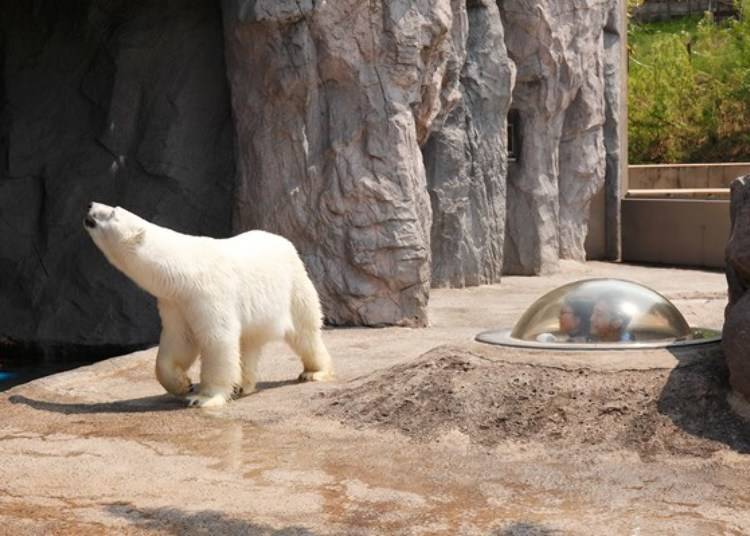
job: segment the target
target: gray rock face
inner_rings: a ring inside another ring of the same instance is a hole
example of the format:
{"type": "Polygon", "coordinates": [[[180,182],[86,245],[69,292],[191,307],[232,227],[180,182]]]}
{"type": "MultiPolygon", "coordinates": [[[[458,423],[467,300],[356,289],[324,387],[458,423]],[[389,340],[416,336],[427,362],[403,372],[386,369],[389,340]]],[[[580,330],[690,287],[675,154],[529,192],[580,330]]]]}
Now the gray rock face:
{"type": "Polygon", "coordinates": [[[430,229],[432,217],[420,147],[461,98],[457,82],[464,62],[467,25],[465,2],[454,0],[388,1],[369,3],[347,0],[320,3],[272,0],[246,2],[224,1],[227,62],[237,134],[239,181],[235,210],[236,229],[262,228],[285,235],[297,245],[319,290],[327,318],[332,324],[399,325],[425,325],[430,279],[430,229]]]}
{"type": "Polygon", "coordinates": [[[745,400],[750,401],[750,293],[748,289],[750,285],[750,175],[736,179],[731,185],[731,232],[726,250],[726,268],[729,296],[729,302],[725,311],[725,320],[722,336],[722,346],[730,373],[730,384],[735,391],[743,396],[745,400]]]}
{"type": "Polygon", "coordinates": [[[433,215],[431,234],[432,262],[432,287],[461,287],[499,282],[502,271],[506,192],[505,179],[507,170],[506,123],[516,68],[508,58],[504,42],[504,31],[496,3],[492,0],[468,2],[468,21],[467,57],[461,73],[461,98],[440,129],[433,133],[423,148],[433,215]]]}
{"type": "Polygon", "coordinates": [[[603,36],[604,52],[604,93],[605,107],[604,142],[606,155],[605,164],[605,235],[606,259],[619,260],[621,256],[621,220],[620,191],[628,173],[627,134],[627,57],[625,45],[627,28],[627,13],[621,2],[615,2],[609,13],[603,36]]]}
{"type": "Polygon", "coordinates": [[[504,272],[514,274],[538,274],[556,270],[560,257],[585,260],[584,244],[590,199],[603,183],[605,170],[605,152],[602,129],[605,120],[604,103],[604,31],[610,11],[617,5],[616,0],[577,0],[573,2],[509,0],[500,4],[509,56],[516,62],[518,72],[512,107],[519,112],[522,145],[519,160],[508,167],[508,221],[506,231],[504,272]]]}
{"type": "Polygon", "coordinates": [[[59,4],[50,0],[32,3],[18,0],[1,4],[0,13],[2,84],[5,104],[0,122],[0,272],[0,336],[51,347],[60,344],[138,346],[158,341],[159,321],[152,300],[110,266],[84,233],[81,220],[91,200],[121,205],[157,222],[189,233],[222,236],[231,233],[231,203],[234,175],[231,114],[223,55],[223,39],[220,9],[208,3],[185,0],[162,4],[98,1],[59,4]]]}

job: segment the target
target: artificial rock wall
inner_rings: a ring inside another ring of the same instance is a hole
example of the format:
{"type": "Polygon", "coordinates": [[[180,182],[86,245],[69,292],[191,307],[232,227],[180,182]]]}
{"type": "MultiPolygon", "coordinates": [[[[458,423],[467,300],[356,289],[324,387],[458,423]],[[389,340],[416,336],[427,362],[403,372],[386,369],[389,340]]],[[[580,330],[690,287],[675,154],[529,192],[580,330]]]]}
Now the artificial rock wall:
{"type": "Polygon", "coordinates": [[[287,0],[260,0],[249,2],[224,1],[226,47],[238,141],[239,187],[235,205],[235,222],[239,231],[257,227],[283,234],[297,243],[322,296],[328,320],[335,324],[383,325],[387,324],[424,325],[430,281],[430,228],[432,216],[420,146],[460,98],[458,77],[466,55],[467,18],[464,3],[457,0],[412,1],[408,0],[319,2],[287,0]]]}
{"type": "Polygon", "coordinates": [[[722,346],[730,374],[730,384],[734,391],[742,396],[746,402],[750,402],[750,248],[750,174],[734,180],[731,184],[730,212],[731,216],[731,231],[726,250],[726,268],[729,296],[729,301],[725,311],[725,320],[722,336],[722,346]]]}
{"type": "Polygon", "coordinates": [[[153,300],[110,266],[83,230],[82,220],[89,201],[120,204],[154,221],[190,233],[224,236],[231,234],[231,207],[234,184],[233,126],[225,73],[220,8],[208,2],[190,0],[150,3],[105,0],[75,1],[43,1],[7,0],[0,5],[0,86],[2,109],[0,119],[0,337],[47,347],[74,345],[104,347],[141,346],[158,340],[159,322],[153,300]]]}
{"type": "Polygon", "coordinates": [[[506,121],[515,79],[515,65],[509,60],[504,40],[504,30],[497,5],[492,1],[467,2],[468,32],[466,39],[466,58],[459,77],[460,97],[442,125],[431,134],[422,149],[433,213],[431,232],[432,270],[431,286],[461,287],[499,282],[503,267],[503,246],[505,234],[507,151],[506,121]]]}
{"type": "MultiPolygon", "coordinates": [[[[237,128],[240,182],[235,213],[238,229],[258,227],[288,234],[299,246],[323,296],[329,320],[336,324],[424,324],[429,286],[462,286],[498,282],[502,273],[537,274],[556,270],[559,257],[584,260],[590,198],[604,185],[608,159],[619,159],[619,124],[604,131],[607,118],[619,119],[617,92],[604,89],[620,80],[611,74],[612,52],[620,49],[622,3],[615,0],[578,0],[564,5],[551,0],[463,1],[436,0],[419,2],[388,0],[366,5],[356,2],[285,2],[224,0],[228,63],[237,128]],[[506,150],[506,117],[511,106],[519,111],[523,152],[509,167],[506,150]]],[[[617,161],[610,182],[619,182],[617,161]]]]}
{"type": "MultiPolygon", "coordinates": [[[[574,0],[567,2],[552,0],[507,0],[500,3],[509,54],[518,69],[512,104],[519,114],[522,145],[518,161],[510,165],[507,177],[507,203],[508,210],[505,248],[504,271],[510,274],[538,274],[555,271],[560,258],[585,260],[584,243],[587,231],[590,200],[604,183],[606,155],[604,135],[605,115],[605,33],[608,21],[621,12],[621,4],[613,0],[574,0]]],[[[610,30],[607,45],[611,47],[612,34],[610,30]]]]}
{"type": "Polygon", "coordinates": [[[617,93],[611,82],[622,33],[613,16],[623,4],[618,0],[576,0],[564,4],[550,0],[382,0],[366,3],[353,0],[224,0],[222,4],[193,0],[151,4],[114,0],[13,2],[0,6],[3,110],[0,119],[0,291],[1,337],[51,343],[138,345],[156,341],[158,326],[152,300],[107,264],[81,229],[82,212],[91,199],[121,205],[181,232],[222,236],[258,227],[285,235],[297,245],[320,292],[328,322],[339,325],[424,325],[430,286],[462,286],[498,282],[502,273],[540,273],[555,269],[558,257],[582,258],[589,199],[604,181],[620,183],[607,158],[619,159],[617,93]],[[511,106],[519,111],[522,142],[519,160],[508,164],[506,117],[511,106]]]}

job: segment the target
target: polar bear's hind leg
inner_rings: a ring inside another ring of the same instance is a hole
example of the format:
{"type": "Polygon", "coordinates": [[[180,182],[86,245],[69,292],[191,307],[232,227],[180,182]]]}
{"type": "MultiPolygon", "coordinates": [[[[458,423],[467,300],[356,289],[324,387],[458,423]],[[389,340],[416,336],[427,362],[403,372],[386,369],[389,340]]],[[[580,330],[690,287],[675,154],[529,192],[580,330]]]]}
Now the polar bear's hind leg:
{"type": "Polygon", "coordinates": [[[331,358],[323,342],[319,329],[314,330],[300,331],[295,331],[288,334],[285,338],[286,341],[300,358],[304,367],[303,371],[299,376],[299,381],[324,381],[333,378],[333,370],[331,358]]]}
{"type": "Polygon", "coordinates": [[[257,380],[257,370],[262,348],[262,344],[256,340],[244,339],[242,343],[241,356],[241,365],[242,369],[239,395],[247,395],[255,391],[257,380]]]}
{"type": "Polygon", "coordinates": [[[303,364],[303,371],[299,376],[299,381],[321,381],[332,379],[334,375],[332,361],[323,341],[321,333],[322,319],[322,314],[318,294],[313,284],[302,267],[301,274],[293,288],[291,299],[292,329],[286,333],[285,340],[300,358],[303,364]]]}

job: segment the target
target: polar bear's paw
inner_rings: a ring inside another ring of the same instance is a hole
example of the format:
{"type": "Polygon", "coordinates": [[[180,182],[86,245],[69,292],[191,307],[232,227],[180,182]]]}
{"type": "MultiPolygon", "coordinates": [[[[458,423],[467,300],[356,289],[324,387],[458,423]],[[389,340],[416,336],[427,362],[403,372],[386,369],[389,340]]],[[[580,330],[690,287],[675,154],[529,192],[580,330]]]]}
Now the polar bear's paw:
{"type": "Polygon", "coordinates": [[[256,391],[255,384],[253,383],[249,383],[244,385],[239,386],[235,386],[232,395],[232,399],[234,400],[250,395],[256,391]]]}
{"type": "Polygon", "coordinates": [[[191,394],[186,397],[189,407],[212,408],[225,406],[227,400],[225,396],[221,394],[209,395],[195,394],[191,394]]]}
{"type": "Polygon", "coordinates": [[[327,381],[333,379],[333,373],[326,371],[304,371],[299,375],[298,380],[300,382],[323,381],[327,381]]]}

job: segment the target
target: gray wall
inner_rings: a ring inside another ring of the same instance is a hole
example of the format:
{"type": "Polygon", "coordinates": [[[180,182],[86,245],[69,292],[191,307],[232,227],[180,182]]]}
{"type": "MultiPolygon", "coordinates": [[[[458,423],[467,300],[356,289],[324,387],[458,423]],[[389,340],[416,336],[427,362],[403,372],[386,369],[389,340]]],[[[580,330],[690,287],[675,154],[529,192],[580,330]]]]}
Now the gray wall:
{"type": "Polygon", "coordinates": [[[82,229],[81,221],[90,200],[119,204],[154,221],[187,232],[220,236],[230,235],[234,174],[233,131],[224,63],[220,8],[209,2],[182,0],[165,3],[142,3],[103,1],[7,1],[0,6],[3,108],[0,127],[0,336],[55,347],[67,345],[107,345],[140,346],[158,341],[159,324],[153,300],[109,266],[82,229]]]}

